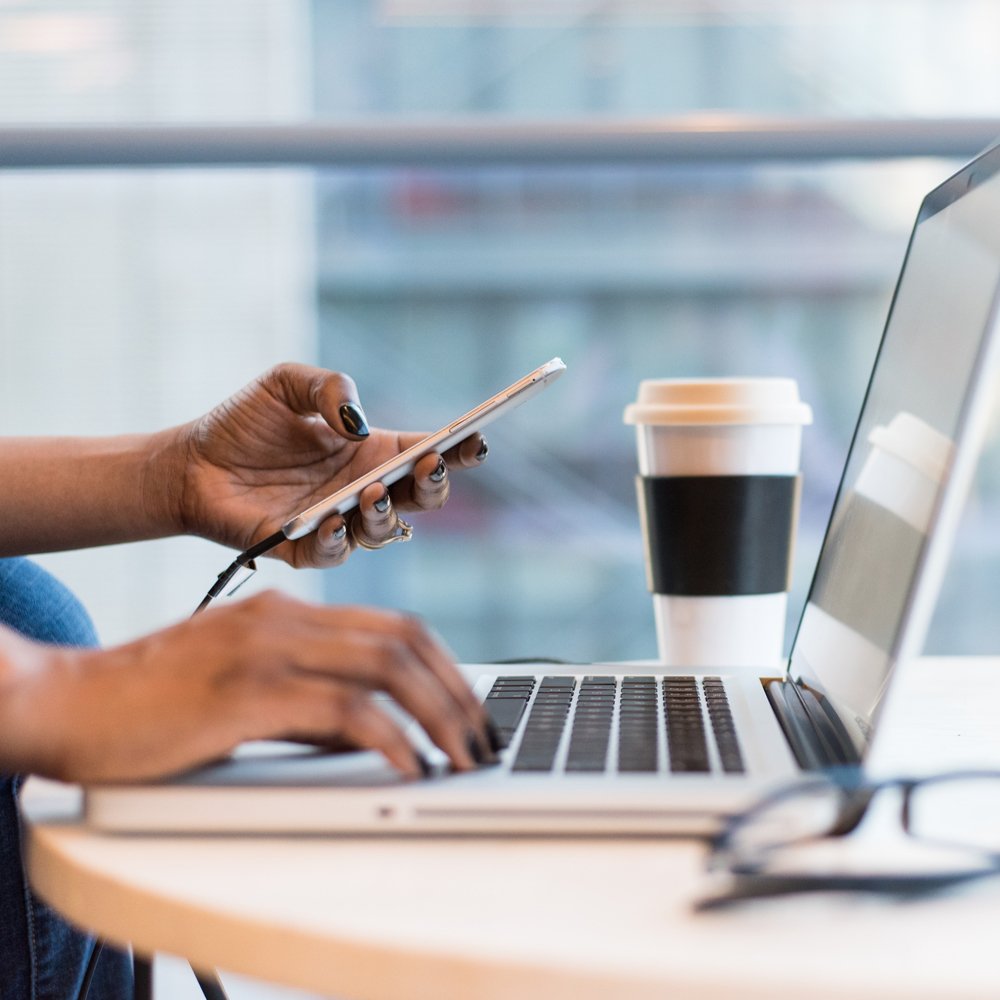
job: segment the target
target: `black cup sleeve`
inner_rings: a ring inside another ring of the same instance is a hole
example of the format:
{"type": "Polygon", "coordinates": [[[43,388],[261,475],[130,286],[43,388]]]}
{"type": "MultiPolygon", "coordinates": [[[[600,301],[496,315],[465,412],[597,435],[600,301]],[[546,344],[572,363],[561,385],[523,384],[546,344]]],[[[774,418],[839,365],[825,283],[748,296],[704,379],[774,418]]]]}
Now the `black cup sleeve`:
{"type": "Polygon", "coordinates": [[[639,509],[644,529],[649,590],[655,594],[684,596],[736,596],[787,592],[790,584],[793,548],[801,489],[801,476],[750,475],[746,476],[637,477],[639,509]]]}

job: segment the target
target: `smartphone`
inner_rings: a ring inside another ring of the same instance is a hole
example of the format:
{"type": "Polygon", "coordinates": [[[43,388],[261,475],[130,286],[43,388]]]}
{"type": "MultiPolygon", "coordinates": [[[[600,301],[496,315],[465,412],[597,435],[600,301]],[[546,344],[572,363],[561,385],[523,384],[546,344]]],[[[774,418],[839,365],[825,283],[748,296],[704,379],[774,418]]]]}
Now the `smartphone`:
{"type": "Polygon", "coordinates": [[[294,516],[282,526],[282,532],[288,540],[298,539],[316,529],[323,520],[335,513],[343,514],[357,505],[362,491],[371,484],[380,482],[388,486],[410,474],[418,460],[432,452],[443,452],[535,395],[553,382],[564,372],[566,367],[560,358],[554,358],[463,415],[348,485],[294,516]]]}

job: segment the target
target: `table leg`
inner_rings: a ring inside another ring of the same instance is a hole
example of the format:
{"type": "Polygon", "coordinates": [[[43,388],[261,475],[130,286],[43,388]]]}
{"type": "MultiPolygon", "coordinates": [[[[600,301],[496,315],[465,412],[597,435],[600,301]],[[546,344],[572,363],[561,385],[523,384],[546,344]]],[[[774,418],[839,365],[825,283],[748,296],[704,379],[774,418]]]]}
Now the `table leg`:
{"type": "Polygon", "coordinates": [[[153,987],[152,960],[133,954],[134,982],[135,986],[134,995],[135,1000],[153,1000],[153,987]]]}
{"type": "MultiPolygon", "coordinates": [[[[152,961],[135,954],[133,958],[135,991],[133,1000],[153,1000],[153,982],[152,961]]],[[[220,981],[215,973],[196,970],[192,970],[206,1000],[229,1000],[220,981]]]]}
{"type": "Polygon", "coordinates": [[[196,978],[206,1000],[228,1000],[227,996],[217,975],[213,972],[206,972],[193,969],[196,978]]]}

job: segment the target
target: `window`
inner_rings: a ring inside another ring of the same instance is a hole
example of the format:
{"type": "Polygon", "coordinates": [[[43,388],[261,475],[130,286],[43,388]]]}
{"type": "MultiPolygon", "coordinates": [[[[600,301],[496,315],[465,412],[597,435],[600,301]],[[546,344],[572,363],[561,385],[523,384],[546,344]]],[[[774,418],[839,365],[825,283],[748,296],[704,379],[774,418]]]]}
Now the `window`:
{"type": "MultiPolygon", "coordinates": [[[[804,444],[805,500],[791,617],[801,601],[919,197],[955,165],[925,160],[799,164],[586,162],[497,166],[486,157],[480,166],[0,172],[0,411],[6,433],[107,432],[155,427],[191,418],[276,360],[311,360],[351,372],[373,423],[433,428],[548,357],[562,354],[571,371],[555,388],[490,430],[491,460],[457,481],[447,510],[419,519],[414,544],[356,556],[342,569],[298,575],[268,564],[263,580],[324,597],[408,607],[428,617],[465,661],[540,654],[586,659],[650,656],[656,649],[634,502],[634,445],[621,413],[644,375],[792,374],[817,415],[804,444]]],[[[986,40],[996,37],[1000,10],[989,0],[682,2],[551,0],[315,0],[311,3],[82,1],[0,5],[0,116],[1,124],[218,122],[544,120],[618,122],[695,112],[842,117],[972,116],[994,114],[1000,74],[986,40]]],[[[85,596],[107,642],[126,637],[190,611],[227,556],[204,541],[174,540],[46,559],[85,596]],[[150,558],[156,585],[139,593],[131,582],[150,558]]],[[[993,641],[984,611],[997,571],[982,555],[994,547],[997,474],[986,464],[931,641],[948,652],[988,649],[993,641]]]]}

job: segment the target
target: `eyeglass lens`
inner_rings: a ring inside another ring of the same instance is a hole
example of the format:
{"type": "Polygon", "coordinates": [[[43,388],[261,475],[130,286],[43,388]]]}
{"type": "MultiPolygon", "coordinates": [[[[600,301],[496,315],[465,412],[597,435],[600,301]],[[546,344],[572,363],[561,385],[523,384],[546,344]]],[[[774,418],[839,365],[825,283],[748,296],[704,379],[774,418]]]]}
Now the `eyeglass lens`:
{"type": "Polygon", "coordinates": [[[929,779],[915,786],[911,792],[909,805],[908,830],[912,836],[949,845],[970,848],[1000,855],[1000,774],[983,774],[929,779]]]}
{"type": "Polygon", "coordinates": [[[740,855],[751,857],[774,848],[826,835],[834,826],[841,812],[845,799],[844,791],[834,784],[821,783],[802,787],[791,794],[776,798],[747,813],[732,829],[727,845],[730,850],[740,855]]]}

